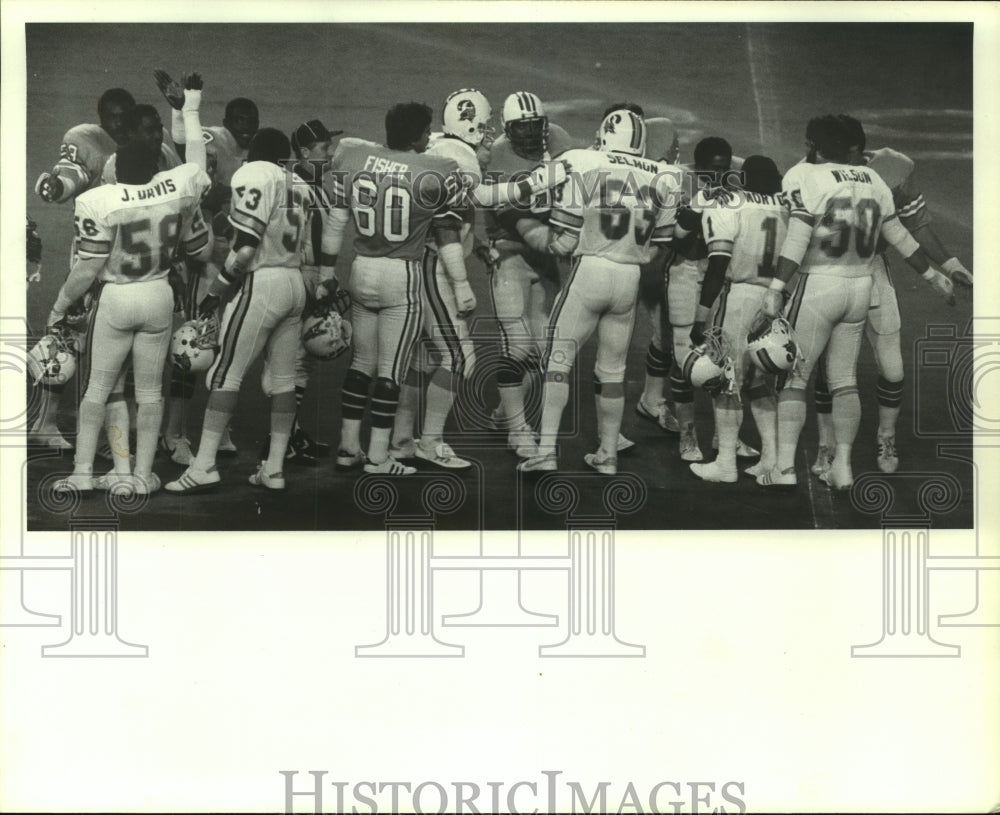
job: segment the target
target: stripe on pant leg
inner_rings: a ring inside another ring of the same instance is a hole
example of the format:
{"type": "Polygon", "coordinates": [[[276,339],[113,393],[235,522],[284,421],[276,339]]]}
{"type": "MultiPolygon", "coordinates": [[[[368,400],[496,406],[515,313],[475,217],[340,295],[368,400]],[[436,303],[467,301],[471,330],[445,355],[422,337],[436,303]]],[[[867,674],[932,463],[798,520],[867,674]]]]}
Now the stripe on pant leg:
{"type": "Polygon", "coordinates": [[[465,357],[459,337],[459,333],[452,319],[440,289],[436,273],[437,263],[436,257],[425,258],[424,270],[424,286],[435,322],[433,328],[439,331],[448,349],[452,359],[452,371],[460,376],[465,370],[465,357]]]}
{"type": "Polygon", "coordinates": [[[239,300],[237,306],[220,342],[222,353],[218,366],[212,376],[209,387],[216,389],[221,388],[232,365],[235,355],[240,332],[241,331],[253,297],[253,283],[254,277],[251,272],[245,279],[242,287],[238,296],[239,300]]]}

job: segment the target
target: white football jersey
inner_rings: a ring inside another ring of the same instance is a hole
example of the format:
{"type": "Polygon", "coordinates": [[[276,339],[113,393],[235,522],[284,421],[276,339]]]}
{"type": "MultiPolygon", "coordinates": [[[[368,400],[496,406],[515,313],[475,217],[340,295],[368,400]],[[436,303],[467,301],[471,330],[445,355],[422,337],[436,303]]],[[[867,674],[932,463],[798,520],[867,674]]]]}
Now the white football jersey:
{"type": "Polygon", "coordinates": [[[654,253],[650,245],[668,243],[673,237],[674,217],[680,198],[680,171],[664,171],[664,166],[644,158],[618,153],[580,149],[568,151],[563,156],[572,168],[569,180],[554,192],[550,225],[559,229],[580,234],[574,256],[592,255],[627,264],[641,264],[649,261],[654,253]]]}
{"type": "MultiPolygon", "coordinates": [[[[425,155],[449,158],[456,162],[466,189],[470,189],[482,183],[482,174],[475,148],[456,137],[443,134],[432,134],[431,140],[425,155]]],[[[461,209],[459,213],[462,219],[461,236],[464,254],[467,258],[473,252],[473,233],[475,213],[471,203],[461,209]]],[[[433,233],[429,239],[433,241],[433,233]]]]}
{"type": "Polygon", "coordinates": [[[285,267],[299,269],[301,265],[302,247],[307,235],[308,216],[313,203],[312,187],[295,174],[267,161],[255,161],[243,165],[232,176],[233,195],[229,221],[235,228],[255,236],[259,241],[259,246],[248,268],[251,272],[261,268],[285,267]]]}
{"type": "Polygon", "coordinates": [[[744,282],[768,286],[775,273],[778,253],[785,239],[789,217],[789,211],[783,195],[766,195],[739,190],[735,195],[739,206],[719,207],[705,211],[702,218],[702,227],[710,257],[719,255],[731,258],[726,274],[727,279],[736,282],[744,282]]]}

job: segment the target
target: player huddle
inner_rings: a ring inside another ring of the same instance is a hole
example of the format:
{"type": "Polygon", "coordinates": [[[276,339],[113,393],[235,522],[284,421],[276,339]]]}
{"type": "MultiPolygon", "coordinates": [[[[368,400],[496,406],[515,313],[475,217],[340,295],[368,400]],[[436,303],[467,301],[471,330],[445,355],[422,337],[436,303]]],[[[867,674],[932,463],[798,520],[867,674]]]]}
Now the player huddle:
{"type": "Polygon", "coordinates": [[[935,237],[908,158],[888,149],[867,152],[862,124],[847,116],[822,116],[808,122],[806,158],[782,176],[768,156],[735,160],[727,140],[710,136],[696,145],[692,165],[678,165],[678,139],[669,119],[646,119],[639,105],[609,105],[590,144],[582,147],[546,116],[542,100],[526,90],[509,94],[502,107],[503,134],[494,139],[491,104],[479,90],[462,89],[444,99],[441,133],[432,135],[433,111],[422,103],[400,103],[387,111],[382,141],[338,137],[317,119],[301,124],[290,134],[260,126],[256,104],[245,98],[230,101],[222,127],[201,127],[199,75],[186,77],[182,86],[159,70],[155,79],[172,108],[172,146],[165,143],[158,113],[116,88],[99,102],[100,124],[74,127],[64,136],[60,161],[35,187],[45,202],[76,201],[72,268],[48,318],[46,336],[32,352],[36,381],[46,394],[30,438],[37,443],[69,447],[54,425],[55,403],[78,357],[85,390],[79,409],[74,472],[55,488],[150,493],[162,486],[152,468],[157,449],[187,469],[163,489],[180,495],[212,489],[222,481],[216,457],[234,448],[227,432],[247,370],[264,356],[263,388],[271,399],[270,434],[249,484],[282,491],[286,463],[315,463],[326,451],[299,427],[296,414],[317,361],[352,351],[341,389],[341,429],[334,462],[338,470],[406,476],[419,461],[450,469],[469,468],[444,437],[457,394],[478,365],[468,319],[478,307],[466,263],[473,254],[486,268],[501,347],[492,367],[500,399],[492,418],[526,473],[558,469],[557,442],[579,349],[596,333],[596,449],[583,462],[600,473],[617,473],[619,454],[633,445],[622,434],[627,356],[641,299],[654,327],[637,414],[679,437],[679,455],[703,481],[736,482],[738,456],[760,456],[746,472],[767,488],[796,485],[794,460],[806,414],[806,389],[814,378],[820,440],[813,472],[833,488],[849,489],[861,408],[855,373],[862,335],[867,332],[879,366],[877,462],[883,472],[897,469],[895,426],[903,393],[899,311],[884,252],[889,243],[947,300],[955,283],[971,286],[972,276],[935,237]],[[706,464],[694,429],[695,387],[712,393],[717,457],[706,464]],[[201,380],[209,393],[196,452],[186,436],[186,410],[201,380]],[[759,453],[739,439],[745,402],[762,442],[759,453]],[[102,427],[106,430],[111,472],[94,477],[102,427]],[[345,284],[334,271],[347,245],[355,256],[345,284]],[[530,394],[541,383],[540,422],[532,427],[530,394]],[[169,368],[168,405],[162,395],[165,368],[169,368]]]}

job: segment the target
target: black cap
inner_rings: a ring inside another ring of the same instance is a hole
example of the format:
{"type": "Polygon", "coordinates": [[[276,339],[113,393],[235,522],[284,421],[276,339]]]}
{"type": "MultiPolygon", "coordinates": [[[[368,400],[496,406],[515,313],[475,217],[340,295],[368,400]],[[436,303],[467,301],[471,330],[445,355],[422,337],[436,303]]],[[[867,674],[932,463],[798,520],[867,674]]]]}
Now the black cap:
{"type": "Polygon", "coordinates": [[[299,125],[293,132],[291,136],[291,145],[294,152],[312,144],[328,140],[335,136],[344,134],[344,130],[328,131],[321,121],[314,119],[299,125]]]}

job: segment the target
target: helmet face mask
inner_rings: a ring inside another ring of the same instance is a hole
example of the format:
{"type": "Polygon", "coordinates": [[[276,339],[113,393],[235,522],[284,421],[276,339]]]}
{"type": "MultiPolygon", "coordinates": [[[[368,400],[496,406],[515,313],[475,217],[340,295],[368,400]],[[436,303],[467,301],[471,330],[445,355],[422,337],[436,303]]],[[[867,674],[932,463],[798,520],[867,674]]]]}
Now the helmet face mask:
{"type": "Polygon", "coordinates": [[[491,105],[483,93],[474,89],[463,89],[453,93],[446,99],[442,116],[444,133],[458,138],[473,147],[492,141],[493,130],[489,123],[492,115],[491,105]]]}
{"type": "Polygon", "coordinates": [[[218,346],[218,321],[213,318],[206,320],[197,320],[187,321],[174,332],[171,339],[171,355],[174,366],[184,371],[199,372],[208,370],[214,361],[218,346]]]}
{"type": "Polygon", "coordinates": [[[731,343],[719,326],[712,326],[706,330],[703,343],[691,349],[683,361],[681,368],[685,380],[694,387],[700,387],[716,395],[726,394],[739,398],[731,343]]]}
{"type": "Polygon", "coordinates": [[[549,121],[541,101],[535,94],[523,90],[509,95],[504,103],[501,114],[504,126],[504,131],[516,155],[533,160],[540,160],[548,147],[549,121]]]}
{"type": "Polygon", "coordinates": [[[79,355],[79,349],[75,338],[67,331],[54,330],[42,337],[28,355],[28,369],[36,384],[61,385],[68,381],[75,372],[79,355]]]}
{"type": "Polygon", "coordinates": [[[351,300],[346,290],[339,288],[328,297],[318,301],[303,315],[302,332],[301,336],[304,348],[311,356],[326,360],[333,359],[345,353],[351,346],[352,326],[345,316],[351,306],[351,300]]]}

